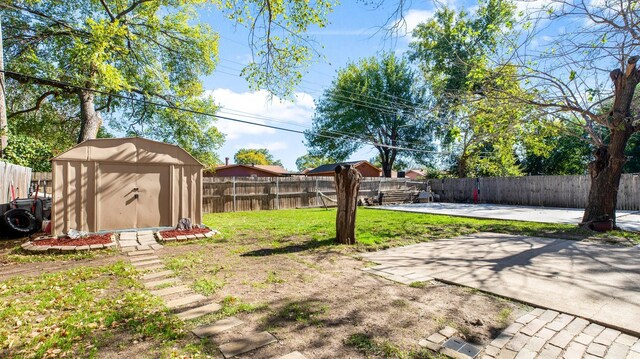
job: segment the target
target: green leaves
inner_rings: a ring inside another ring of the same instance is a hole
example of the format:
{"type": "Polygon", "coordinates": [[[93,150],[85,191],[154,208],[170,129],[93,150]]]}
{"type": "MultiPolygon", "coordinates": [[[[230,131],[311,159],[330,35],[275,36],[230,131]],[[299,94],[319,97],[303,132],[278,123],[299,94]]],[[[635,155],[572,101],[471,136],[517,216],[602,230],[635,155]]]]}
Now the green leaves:
{"type": "Polygon", "coordinates": [[[448,160],[459,177],[521,175],[516,150],[525,143],[541,143],[536,140],[545,129],[544,117],[537,117],[533,107],[514,103],[513,99],[525,100],[532,96],[520,87],[515,66],[510,64],[494,65],[492,57],[497,50],[509,44],[502,41],[503,31],[512,29],[515,18],[515,7],[510,1],[488,0],[482,1],[475,15],[444,8],[438,11],[433,19],[418,26],[414,33],[415,41],[410,44],[410,57],[421,69],[431,92],[435,98],[436,106],[432,113],[442,120],[438,133],[443,144],[452,154],[448,160]]]}
{"type": "Polygon", "coordinates": [[[268,149],[242,149],[238,150],[234,156],[234,159],[237,164],[258,165],[277,165],[282,166],[282,163],[278,160],[274,160],[273,155],[269,153],[268,149]]]}
{"type": "Polygon", "coordinates": [[[309,62],[313,57],[319,55],[314,49],[314,40],[306,34],[311,27],[324,28],[328,22],[328,15],[337,4],[337,1],[325,0],[310,1],[306,0],[230,0],[224,1],[218,0],[213,3],[219,8],[226,13],[228,18],[249,29],[251,33],[250,42],[254,60],[243,69],[242,74],[248,81],[251,89],[266,89],[273,94],[287,99],[293,92],[294,86],[300,83],[303,74],[306,70],[309,62]]]}
{"type": "Polygon", "coordinates": [[[431,137],[431,123],[425,119],[427,98],[423,88],[418,87],[419,81],[406,60],[397,57],[390,52],[377,58],[373,57],[354,62],[339,71],[331,86],[317,102],[312,129],[304,134],[313,155],[318,155],[343,160],[363,146],[375,144],[384,170],[390,171],[397,156],[421,159],[425,155],[423,151],[432,149],[431,137]],[[418,151],[403,151],[393,147],[411,147],[418,151]]]}

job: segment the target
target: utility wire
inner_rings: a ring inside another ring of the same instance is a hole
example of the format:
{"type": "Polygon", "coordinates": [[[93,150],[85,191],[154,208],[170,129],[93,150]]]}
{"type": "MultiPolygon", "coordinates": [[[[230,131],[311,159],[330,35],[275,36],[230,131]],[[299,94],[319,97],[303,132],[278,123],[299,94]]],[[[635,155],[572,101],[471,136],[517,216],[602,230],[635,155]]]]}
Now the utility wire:
{"type": "MultiPolygon", "coordinates": [[[[210,113],[177,106],[169,104],[165,104],[161,103],[105,91],[88,88],[57,80],[49,79],[25,74],[7,70],[0,70],[2,72],[6,74],[29,79],[34,80],[46,81],[56,85],[74,89],[88,91],[131,101],[189,113],[193,114],[206,116],[228,121],[240,123],[300,134],[304,134],[304,131],[265,124],[262,124],[230,117],[218,115],[210,113]]],[[[449,154],[448,152],[444,152],[427,150],[423,150],[400,146],[394,146],[354,137],[347,137],[357,141],[378,147],[414,152],[438,154],[449,154]]],[[[332,139],[345,139],[343,135],[339,137],[326,135],[318,132],[315,136],[332,139]]]]}
{"type": "MultiPolygon", "coordinates": [[[[395,102],[372,96],[367,94],[357,93],[342,89],[338,91],[334,91],[333,95],[336,101],[347,104],[353,104],[378,111],[382,113],[395,116],[399,114],[399,108],[411,111],[422,110],[429,110],[429,108],[414,104],[406,103],[408,100],[373,89],[367,91],[379,93],[385,96],[399,100],[401,103],[395,102]],[[338,92],[356,96],[357,98],[338,94],[338,92]]],[[[25,9],[16,7],[6,4],[0,4],[0,7],[11,9],[22,13],[34,18],[40,17],[60,24],[76,32],[87,33],[76,29],[64,22],[54,19],[34,10],[25,9]]],[[[403,115],[413,118],[418,121],[423,120],[417,116],[415,112],[402,111],[403,115]]],[[[220,60],[244,66],[242,63],[224,58],[220,58],[220,60]]],[[[240,72],[241,70],[228,66],[218,64],[217,66],[240,72]]],[[[324,96],[324,91],[311,89],[314,92],[324,96]]],[[[218,71],[234,77],[238,75],[218,71]]],[[[302,88],[310,89],[310,87],[300,86],[302,88]]],[[[236,41],[233,41],[239,45],[245,46],[236,41]]],[[[308,83],[314,83],[309,81],[302,81],[308,83]]],[[[315,83],[317,85],[322,85],[315,83]]]]}

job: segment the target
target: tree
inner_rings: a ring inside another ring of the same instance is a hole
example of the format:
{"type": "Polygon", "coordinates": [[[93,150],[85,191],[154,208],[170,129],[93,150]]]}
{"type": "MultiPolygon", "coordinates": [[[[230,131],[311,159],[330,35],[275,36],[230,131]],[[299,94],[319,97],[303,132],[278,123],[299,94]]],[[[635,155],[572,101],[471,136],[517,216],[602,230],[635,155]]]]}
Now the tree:
{"type": "Polygon", "coordinates": [[[640,173],[640,133],[634,133],[628,141],[627,146],[625,153],[627,157],[627,162],[625,163],[624,170],[625,173],[640,173]]]}
{"type": "Polygon", "coordinates": [[[336,224],[336,238],[339,243],[344,244],[355,244],[356,240],[355,233],[355,228],[357,204],[358,195],[362,176],[356,169],[348,165],[340,165],[335,168],[334,177],[335,181],[337,201],[336,224]]]}
{"type": "MultiPolygon", "coordinates": [[[[17,111],[37,110],[45,100],[57,101],[62,98],[75,98],[79,124],[78,142],[94,138],[103,124],[103,115],[108,113],[122,131],[176,143],[208,162],[215,160],[210,154],[222,144],[223,137],[212,125],[212,118],[196,112],[213,113],[216,109],[212,99],[204,96],[200,78],[214,71],[217,55],[218,35],[208,26],[198,21],[198,7],[204,2],[197,0],[131,0],[127,1],[103,0],[54,1],[50,0],[16,1],[0,6],[5,16],[5,49],[7,77],[13,81],[7,88],[15,87],[17,82],[37,95],[32,106],[17,111]],[[186,108],[192,112],[178,111],[172,107],[186,108]]],[[[331,4],[324,0],[311,3],[301,0],[286,2],[278,0],[235,0],[212,3],[231,20],[249,27],[254,60],[242,71],[254,87],[264,87],[278,94],[286,94],[299,79],[301,68],[309,59],[312,50],[305,33],[311,25],[324,26],[331,4]]]]}
{"type": "Polygon", "coordinates": [[[508,96],[525,98],[530,97],[513,78],[517,68],[507,63],[492,67],[491,57],[502,44],[500,37],[503,31],[510,31],[514,20],[514,5],[507,1],[484,0],[475,14],[443,8],[437,11],[432,19],[418,26],[413,33],[415,39],[410,45],[410,57],[421,69],[436,103],[432,112],[440,124],[438,132],[444,148],[453,155],[448,159],[458,177],[479,176],[510,176],[522,174],[517,162],[516,149],[527,143],[535,152],[544,153],[547,149],[536,139],[550,131],[539,118],[534,115],[532,106],[515,105],[504,99],[508,96]]]}
{"type": "Polygon", "coordinates": [[[632,106],[636,89],[640,80],[640,71],[638,67],[640,40],[640,16],[636,0],[585,2],[573,2],[557,0],[550,3],[540,16],[557,22],[571,21],[573,25],[570,32],[558,37],[534,56],[520,52],[516,58],[520,69],[518,79],[526,82],[535,96],[522,102],[535,105],[564,122],[574,124],[587,133],[594,148],[593,159],[588,166],[591,184],[582,224],[588,226],[593,222],[609,218],[615,221],[617,194],[620,178],[626,162],[625,149],[632,135],[640,130],[640,112],[632,106]],[[617,64],[615,69],[605,72],[604,68],[611,68],[613,62],[617,64]],[[614,86],[601,81],[602,77],[610,80],[614,86]],[[606,111],[602,111],[602,105],[612,103],[606,111]]]}
{"type": "Polygon", "coordinates": [[[333,158],[320,156],[316,156],[308,153],[302,156],[301,156],[296,159],[296,166],[299,171],[303,171],[309,168],[315,168],[325,164],[329,164],[339,162],[339,161],[333,158]]]}
{"type": "Polygon", "coordinates": [[[269,153],[268,149],[262,149],[242,149],[238,150],[234,156],[234,160],[237,164],[256,165],[275,165],[282,166],[281,160],[274,160],[273,155],[269,153]]]}
{"type": "Polygon", "coordinates": [[[418,86],[418,78],[405,60],[388,53],[379,58],[371,57],[349,65],[339,71],[330,88],[317,100],[312,129],[304,134],[312,153],[323,153],[330,157],[343,160],[365,145],[372,145],[378,152],[384,175],[390,178],[393,165],[398,156],[412,157],[417,154],[421,156],[432,149],[431,136],[431,123],[424,118],[424,110],[427,100],[424,90],[418,86]]]}
{"type": "Polygon", "coordinates": [[[524,172],[530,175],[581,175],[585,174],[593,150],[587,139],[588,134],[584,133],[580,137],[578,129],[571,131],[564,131],[555,136],[546,137],[539,139],[551,147],[551,151],[547,154],[543,155],[539,155],[532,151],[526,148],[521,165],[524,172]]]}
{"type": "MultiPolygon", "coordinates": [[[[397,172],[398,171],[406,171],[406,170],[410,169],[410,162],[403,158],[396,158],[392,167],[392,170],[397,172]]],[[[376,157],[372,157],[369,161],[371,164],[377,167],[382,167],[382,163],[379,157],[377,155],[376,157]]]]}

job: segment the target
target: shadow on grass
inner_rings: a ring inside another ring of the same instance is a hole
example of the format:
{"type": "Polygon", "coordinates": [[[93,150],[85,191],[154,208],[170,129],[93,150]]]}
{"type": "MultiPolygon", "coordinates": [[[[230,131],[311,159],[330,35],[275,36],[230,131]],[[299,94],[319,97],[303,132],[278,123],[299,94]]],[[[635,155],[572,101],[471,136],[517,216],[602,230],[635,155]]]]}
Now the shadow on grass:
{"type": "Polygon", "coordinates": [[[273,255],[282,254],[297,253],[309,250],[337,245],[336,238],[327,238],[320,240],[312,240],[302,243],[297,244],[293,244],[281,247],[275,248],[267,248],[255,250],[244,253],[239,256],[243,257],[254,257],[269,256],[273,255]]]}

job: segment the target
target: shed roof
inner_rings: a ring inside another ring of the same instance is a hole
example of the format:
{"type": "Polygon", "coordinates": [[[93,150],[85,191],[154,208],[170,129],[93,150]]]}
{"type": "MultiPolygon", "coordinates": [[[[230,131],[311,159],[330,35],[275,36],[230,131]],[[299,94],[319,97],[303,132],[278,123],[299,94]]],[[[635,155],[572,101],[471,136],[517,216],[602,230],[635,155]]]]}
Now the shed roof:
{"type": "Polygon", "coordinates": [[[355,161],[335,163],[322,165],[311,170],[305,173],[308,174],[306,175],[313,174],[331,172],[335,171],[336,166],[341,165],[350,165],[354,167],[357,167],[362,164],[365,163],[375,168],[376,167],[372,165],[368,162],[364,160],[359,160],[361,161],[355,161]]]}
{"type": "Polygon", "coordinates": [[[192,165],[203,166],[199,161],[179,146],[137,137],[130,137],[126,138],[118,138],[96,139],[87,140],[81,143],[61,154],[53,158],[52,161],[91,161],[106,162],[129,163],[160,163],[182,165],[192,165]]]}

